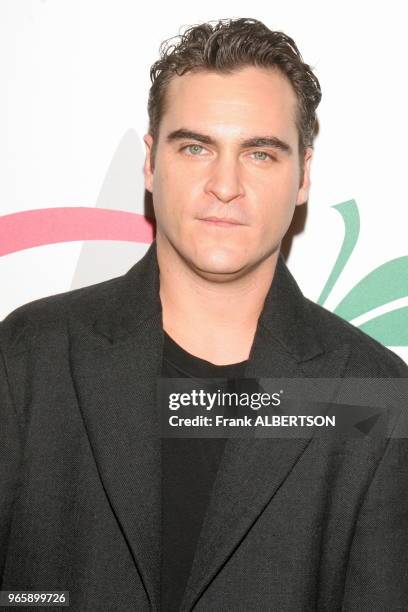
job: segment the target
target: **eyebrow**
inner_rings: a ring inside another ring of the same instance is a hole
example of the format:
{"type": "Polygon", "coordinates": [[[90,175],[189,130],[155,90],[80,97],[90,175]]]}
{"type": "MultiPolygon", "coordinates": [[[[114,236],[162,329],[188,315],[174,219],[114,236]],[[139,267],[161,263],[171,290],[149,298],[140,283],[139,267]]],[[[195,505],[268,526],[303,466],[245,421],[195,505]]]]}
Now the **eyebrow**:
{"type": "MultiPolygon", "coordinates": [[[[289,155],[292,155],[292,147],[286,142],[275,136],[256,136],[249,138],[240,140],[239,143],[241,148],[257,147],[271,147],[279,150],[289,155]]],[[[166,138],[167,143],[183,139],[189,139],[196,140],[205,144],[212,145],[216,145],[218,141],[207,135],[189,130],[184,128],[181,128],[169,133],[166,138]]]]}

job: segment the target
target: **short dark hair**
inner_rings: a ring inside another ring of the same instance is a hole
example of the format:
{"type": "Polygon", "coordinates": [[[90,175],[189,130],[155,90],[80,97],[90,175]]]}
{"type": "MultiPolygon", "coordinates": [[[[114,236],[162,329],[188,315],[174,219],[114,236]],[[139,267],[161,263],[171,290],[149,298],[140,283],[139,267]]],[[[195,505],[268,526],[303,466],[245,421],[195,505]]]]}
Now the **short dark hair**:
{"type": "Polygon", "coordinates": [[[152,82],[148,100],[149,132],[153,138],[153,160],[159,132],[160,122],[165,110],[166,100],[166,91],[170,81],[174,75],[182,75],[190,71],[213,71],[227,74],[246,66],[273,68],[280,70],[290,81],[297,97],[298,103],[296,122],[299,136],[299,152],[302,159],[306,147],[312,146],[319,129],[316,109],[321,99],[321,91],[319,81],[308,64],[304,63],[301,55],[293,39],[281,31],[272,31],[259,20],[248,18],[222,19],[188,27],[183,33],[162,42],[159,49],[160,57],[150,68],[150,78],[152,82]]]}

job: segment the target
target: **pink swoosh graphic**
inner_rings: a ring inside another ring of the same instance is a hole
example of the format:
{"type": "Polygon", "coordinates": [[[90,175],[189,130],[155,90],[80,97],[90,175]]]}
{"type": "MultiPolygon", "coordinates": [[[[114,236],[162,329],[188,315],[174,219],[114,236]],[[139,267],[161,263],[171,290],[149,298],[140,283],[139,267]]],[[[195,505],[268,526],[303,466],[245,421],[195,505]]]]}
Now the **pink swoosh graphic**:
{"type": "Polygon", "coordinates": [[[58,207],[25,211],[6,215],[0,217],[0,256],[35,247],[55,243],[83,240],[113,240],[146,243],[151,243],[154,237],[153,221],[148,219],[142,215],[125,211],[86,207],[58,207]]]}

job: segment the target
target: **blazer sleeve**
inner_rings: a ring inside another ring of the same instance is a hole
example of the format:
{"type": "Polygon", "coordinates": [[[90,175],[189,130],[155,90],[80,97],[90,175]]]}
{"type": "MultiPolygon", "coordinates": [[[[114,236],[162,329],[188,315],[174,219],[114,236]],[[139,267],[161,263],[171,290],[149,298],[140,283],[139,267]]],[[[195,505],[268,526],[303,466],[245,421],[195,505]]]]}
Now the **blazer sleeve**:
{"type": "Polygon", "coordinates": [[[346,612],[353,611],[385,611],[390,612],[408,610],[408,438],[394,439],[388,440],[385,452],[378,466],[360,511],[351,546],[347,572],[342,610],[346,612]]]}
{"type": "Polygon", "coordinates": [[[11,523],[13,504],[18,483],[21,448],[20,428],[15,408],[12,401],[4,356],[0,345],[0,588],[2,583],[7,552],[8,536],[11,523]]]}

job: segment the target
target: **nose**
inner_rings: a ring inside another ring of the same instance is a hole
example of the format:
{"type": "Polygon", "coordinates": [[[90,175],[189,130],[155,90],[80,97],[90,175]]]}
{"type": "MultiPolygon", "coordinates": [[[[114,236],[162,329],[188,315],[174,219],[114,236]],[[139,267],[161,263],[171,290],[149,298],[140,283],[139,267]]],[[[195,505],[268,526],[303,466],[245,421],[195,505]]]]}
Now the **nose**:
{"type": "Polygon", "coordinates": [[[221,155],[211,164],[210,175],[206,184],[206,192],[214,195],[219,200],[225,203],[229,202],[244,194],[240,173],[239,161],[233,155],[221,155]]]}

